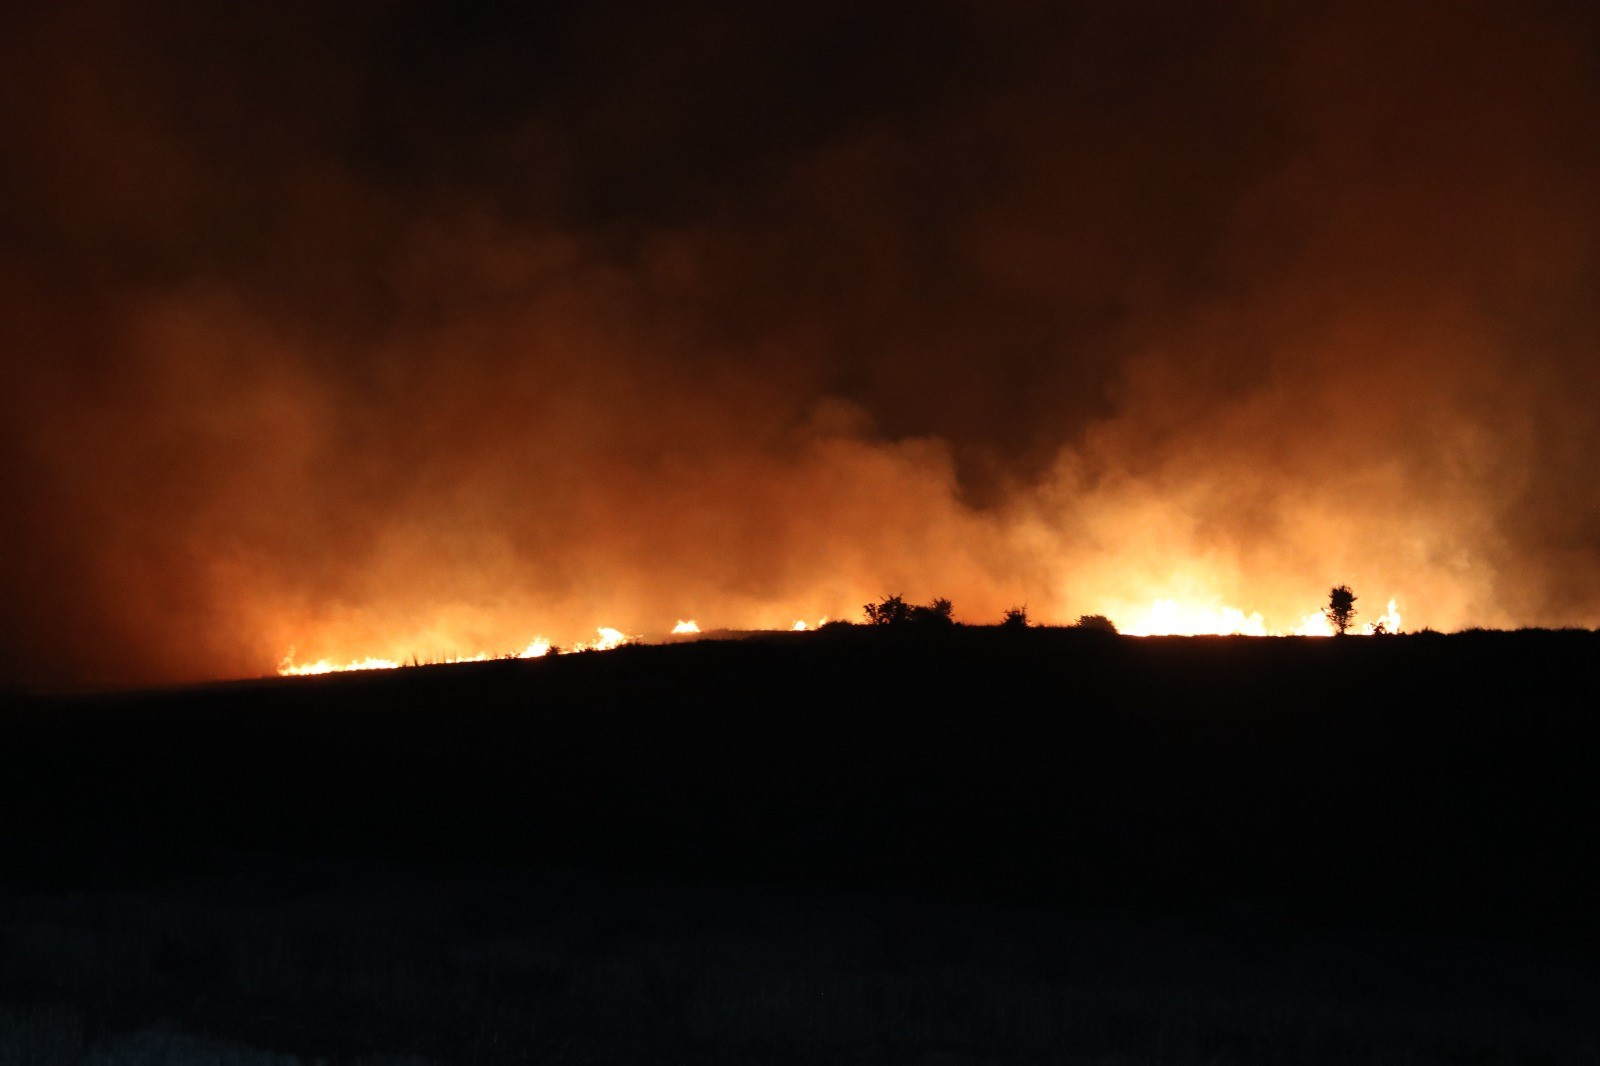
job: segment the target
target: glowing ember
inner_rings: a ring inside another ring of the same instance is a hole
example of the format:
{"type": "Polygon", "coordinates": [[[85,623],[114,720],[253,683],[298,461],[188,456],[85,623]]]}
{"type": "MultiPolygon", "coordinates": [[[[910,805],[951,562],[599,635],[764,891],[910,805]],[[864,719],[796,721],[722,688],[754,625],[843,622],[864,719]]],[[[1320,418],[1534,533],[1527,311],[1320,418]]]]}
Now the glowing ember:
{"type": "Polygon", "coordinates": [[[702,631],[694,620],[679,620],[675,625],[671,631],[674,635],[698,634],[702,631]]]}

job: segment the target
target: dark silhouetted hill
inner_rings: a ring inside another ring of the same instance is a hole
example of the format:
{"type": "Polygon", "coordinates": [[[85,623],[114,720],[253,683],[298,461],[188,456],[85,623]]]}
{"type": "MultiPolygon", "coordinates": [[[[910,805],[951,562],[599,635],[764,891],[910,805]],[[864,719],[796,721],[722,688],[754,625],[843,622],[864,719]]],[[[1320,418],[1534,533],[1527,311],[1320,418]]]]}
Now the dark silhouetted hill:
{"type": "Polygon", "coordinates": [[[1239,906],[1285,909],[1301,916],[1593,937],[1597,881],[1589,862],[1597,803],[1595,666],[1600,638],[1587,632],[1478,633],[1365,639],[1121,638],[1080,630],[969,628],[904,633],[852,626],[820,633],[650,646],[551,658],[251,682],[110,696],[14,699],[0,718],[0,867],[11,884],[123,882],[223,864],[241,852],[677,875],[784,884],[890,885],[935,895],[1063,901],[1166,910],[1239,906]]]}

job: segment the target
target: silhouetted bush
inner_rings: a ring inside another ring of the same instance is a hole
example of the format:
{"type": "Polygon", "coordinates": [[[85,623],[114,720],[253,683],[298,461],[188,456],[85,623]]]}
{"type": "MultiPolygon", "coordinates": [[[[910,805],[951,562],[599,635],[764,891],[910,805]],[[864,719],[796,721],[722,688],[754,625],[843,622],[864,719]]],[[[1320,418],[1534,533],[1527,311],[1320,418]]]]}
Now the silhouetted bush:
{"type": "Polygon", "coordinates": [[[911,606],[905,603],[903,596],[897,594],[886,598],[877,604],[871,603],[864,605],[864,613],[869,624],[882,626],[904,625],[911,620],[911,606]]]}
{"type": "Polygon", "coordinates": [[[954,625],[952,601],[945,598],[937,598],[927,605],[920,605],[911,607],[911,622],[916,625],[930,627],[946,627],[954,625]]]}
{"type": "Polygon", "coordinates": [[[1029,621],[1025,605],[1018,607],[1012,607],[1004,613],[1001,623],[1002,627],[1008,629],[1020,629],[1028,627],[1029,621]]]}
{"type": "Polygon", "coordinates": [[[949,599],[937,598],[927,605],[910,605],[898,594],[875,604],[864,604],[864,611],[868,622],[873,625],[884,626],[914,626],[930,628],[953,626],[953,606],[949,599]]]}
{"type": "Polygon", "coordinates": [[[1095,614],[1080,616],[1072,628],[1083,631],[1117,634],[1118,630],[1113,622],[1104,615],[1095,614]]]}

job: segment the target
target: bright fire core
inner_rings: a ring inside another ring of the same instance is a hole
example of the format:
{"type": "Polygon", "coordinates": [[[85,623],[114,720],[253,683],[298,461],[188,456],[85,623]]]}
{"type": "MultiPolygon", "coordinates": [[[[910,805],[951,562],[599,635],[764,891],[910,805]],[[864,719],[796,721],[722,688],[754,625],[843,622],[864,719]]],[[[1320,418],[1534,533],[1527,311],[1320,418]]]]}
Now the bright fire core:
{"type": "MultiPolygon", "coordinates": [[[[1187,602],[1174,599],[1157,599],[1125,625],[1118,625],[1121,632],[1138,636],[1177,635],[1322,636],[1334,636],[1334,626],[1322,611],[1306,613],[1297,624],[1287,629],[1269,629],[1259,612],[1246,613],[1237,607],[1214,603],[1187,602]]],[[[1365,634],[1400,632],[1402,621],[1395,598],[1390,598],[1385,612],[1376,619],[1361,626],[1359,631],[1365,634]]]]}

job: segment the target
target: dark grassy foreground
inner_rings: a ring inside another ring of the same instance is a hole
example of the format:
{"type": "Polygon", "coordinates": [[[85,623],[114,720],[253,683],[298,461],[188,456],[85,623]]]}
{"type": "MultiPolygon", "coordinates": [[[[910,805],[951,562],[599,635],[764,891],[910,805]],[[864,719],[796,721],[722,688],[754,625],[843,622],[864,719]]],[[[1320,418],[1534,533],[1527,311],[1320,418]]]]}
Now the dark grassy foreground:
{"type": "Polygon", "coordinates": [[[1130,639],[1060,631],[961,630],[910,637],[861,630],[129,695],[13,702],[0,722],[0,1062],[744,1062],[805,1063],[1600,1062],[1600,880],[1591,869],[1597,825],[1595,634],[1533,633],[1320,640],[1130,639]]]}

